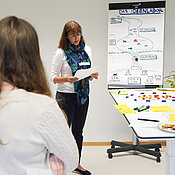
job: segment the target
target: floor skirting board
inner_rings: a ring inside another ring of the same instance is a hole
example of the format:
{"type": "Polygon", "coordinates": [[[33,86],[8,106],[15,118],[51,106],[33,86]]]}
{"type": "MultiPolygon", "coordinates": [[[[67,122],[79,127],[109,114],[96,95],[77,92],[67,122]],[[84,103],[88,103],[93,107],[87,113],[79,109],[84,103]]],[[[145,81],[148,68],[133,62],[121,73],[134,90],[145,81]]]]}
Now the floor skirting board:
{"type": "MultiPolygon", "coordinates": [[[[83,146],[110,146],[111,145],[110,142],[85,142],[84,141],[83,146]]],[[[145,144],[153,144],[160,143],[162,147],[163,146],[166,146],[166,142],[139,142],[140,145],[145,144]]],[[[125,143],[132,144],[132,142],[123,142],[125,143]]]]}

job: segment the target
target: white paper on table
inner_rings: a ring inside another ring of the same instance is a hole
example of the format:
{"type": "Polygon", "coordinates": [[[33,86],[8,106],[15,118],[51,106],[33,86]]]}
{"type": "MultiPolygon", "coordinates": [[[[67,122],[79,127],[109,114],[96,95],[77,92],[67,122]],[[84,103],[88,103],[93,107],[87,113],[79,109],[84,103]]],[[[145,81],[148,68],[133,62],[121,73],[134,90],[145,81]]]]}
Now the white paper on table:
{"type": "Polygon", "coordinates": [[[83,79],[89,76],[94,72],[95,72],[96,68],[94,67],[95,68],[83,69],[77,70],[74,76],[75,77],[79,78],[79,80],[83,79]]]}
{"type": "Polygon", "coordinates": [[[128,127],[133,127],[144,128],[153,127],[157,127],[157,124],[160,122],[156,122],[144,121],[137,121],[139,122],[135,122],[129,125],[128,127]]]}
{"type": "Polygon", "coordinates": [[[169,114],[167,113],[159,113],[159,114],[155,112],[154,113],[146,112],[140,112],[142,113],[137,113],[137,115],[135,114],[132,114],[132,117],[130,117],[130,122],[131,124],[127,127],[137,127],[141,128],[140,127],[144,128],[149,127],[157,127],[157,124],[160,122],[168,122],[169,114]],[[138,120],[138,118],[143,119],[158,120],[159,122],[146,121],[138,120]],[[135,117],[133,116],[135,115],[135,117]]]}
{"type": "Polygon", "coordinates": [[[35,168],[28,168],[27,171],[27,175],[52,175],[52,173],[51,169],[47,169],[35,168]]]}
{"type": "Polygon", "coordinates": [[[168,117],[167,120],[164,116],[164,118],[159,117],[155,118],[148,117],[144,117],[144,119],[148,119],[159,120],[159,122],[145,121],[138,120],[134,120],[128,127],[140,127],[144,128],[149,127],[157,127],[157,124],[160,122],[168,122],[168,117]]]}

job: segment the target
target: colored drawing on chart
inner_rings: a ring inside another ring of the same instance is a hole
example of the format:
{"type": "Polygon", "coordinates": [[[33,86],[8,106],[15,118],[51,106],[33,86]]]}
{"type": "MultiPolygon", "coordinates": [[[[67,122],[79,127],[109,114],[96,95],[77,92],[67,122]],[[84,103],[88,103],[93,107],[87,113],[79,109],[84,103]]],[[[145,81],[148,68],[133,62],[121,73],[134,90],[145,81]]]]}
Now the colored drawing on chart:
{"type": "Polygon", "coordinates": [[[114,106],[119,112],[123,114],[127,114],[136,113],[133,109],[129,107],[125,104],[123,105],[114,105],[114,106]]]}
{"type": "MultiPolygon", "coordinates": [[[[157,12],[157,9],[153,10],[153,8],[139,9],[119,9],[115,8],[117,9],[109,10],[108,31],[108,85],[124,85],[130,86],[149,85],[162,85],[163,60],[164,30],[164,8],[159,8],[159,14],[153,12],[157,12]],[[154,13],[144,13],[147,11],[151,11],[154,13]],[[152,21],[152,24],[150,28],[150,21],[152,21]],[[129,13],[133,10],[134,10],[134,13],[129,13]]],[[[128,7],[128,5],[125,6],[128,7]]]]}
{"type": "Polygon", "coordinates": [[[175,111],[175,110],[168,106],[151,106],[150,109],[154,112],[162,112],[175,111]]]}

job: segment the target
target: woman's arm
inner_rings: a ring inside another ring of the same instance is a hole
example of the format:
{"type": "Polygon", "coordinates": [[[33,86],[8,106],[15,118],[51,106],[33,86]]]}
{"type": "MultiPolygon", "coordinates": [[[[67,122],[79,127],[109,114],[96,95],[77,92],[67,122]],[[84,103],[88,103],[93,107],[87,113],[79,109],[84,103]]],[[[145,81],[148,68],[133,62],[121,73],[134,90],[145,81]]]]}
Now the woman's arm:
{"type": "Polygon", "coordinates": [[[58,83],[67,83],[65,82],[73,83],[77,81],[79,79],[76,77],[61,77],[58,76],[54,77],[53,81],[55,84],[58,83]]]}
{"type": "Polygon", "coordinates": [[[59,83],[67,83],[65,82],[73,83],[79,79],[76,77],[71,76],[65,77],[60,76],[62,67],[63,65],[63,58],[65,57],[64,52],[62,49],[57,49],[56,53],[53,58],[52,64],[50,77],[54,84],[59,83]]]}
{"type": "Polygon", "coordinates": [[[59,49],[58,48],[54,56],[53,57],[52,65],[51,70],[50,77],[53,83],[60,83],[56,81],[55,78],[61,74],[61,70],[63,62],[62,59],[63,61],[64,54],[63,50],[59,49]]]}
{"type": "Polygon", "coordinates": [[[91,80],[93,80],[93,78],[98,79],[99,73],[97,72],[95,72],[91,74],[90,79],[91,80]]]}
{"type": "Polygon", "coordinates": [[[41,118],[39,122],[39,126],[38,126],[40,134],[43,140],[45,141],[48,151],[53,154],[61,160],[64,164],[64,171],[67,172],[73,171],[77,166],[78,164],[78,152],[76,143],[74,138],[62,113],[55,100],[52,100],[52,102],[48,104],[43,113],[41,118]]]}
{"type": "Polygon", "coordinates": [[[52,174],[55,175],[63,175],[64,171],[64,163],[57,157],[53,154],[51,154],[49,158],[51,170],[52,170],[52,174]]]}

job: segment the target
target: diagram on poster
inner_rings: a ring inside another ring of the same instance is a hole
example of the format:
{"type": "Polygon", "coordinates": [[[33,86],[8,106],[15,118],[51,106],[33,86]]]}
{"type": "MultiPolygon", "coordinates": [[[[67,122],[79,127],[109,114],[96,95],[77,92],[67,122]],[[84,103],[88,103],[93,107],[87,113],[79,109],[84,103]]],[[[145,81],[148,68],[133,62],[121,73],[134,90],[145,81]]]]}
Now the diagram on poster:
{"type": "Polygon", "coordinates": [[[164,35],[164,8],[142,8],[138,9],[121,9],[109,10],[108,29],[108,85],[116,84],[121,85],[162,85],[163,65],[163,57],[164,35]]]}

